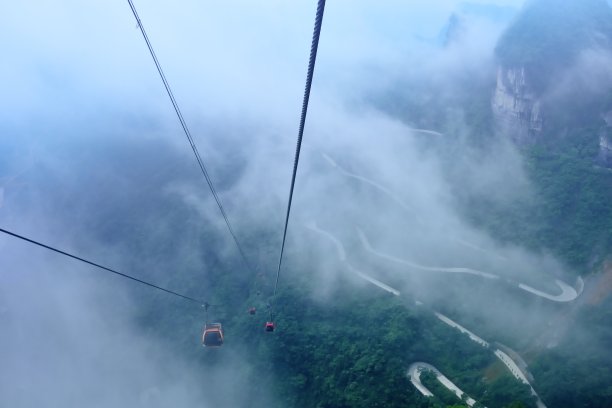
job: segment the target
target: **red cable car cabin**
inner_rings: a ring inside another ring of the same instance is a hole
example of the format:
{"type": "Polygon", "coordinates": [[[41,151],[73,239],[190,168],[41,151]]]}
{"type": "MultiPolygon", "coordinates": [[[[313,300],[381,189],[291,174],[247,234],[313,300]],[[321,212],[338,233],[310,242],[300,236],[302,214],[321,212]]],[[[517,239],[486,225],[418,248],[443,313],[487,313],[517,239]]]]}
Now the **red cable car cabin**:
{"type": "Polygon", "coordinates": [[[275,326],[274,322],[266,322],[265,327],[265,331],[268,332],[273,332],[275,328],[275,326]]]}
{"type": "Polygon", "coordinates": [[[211,323],[205,325],[202,337],[202,342],[203,346],[208,347],[219,347],[223,345],[224,338],[223,334],[222,325],[219,323],[211,323]]]}

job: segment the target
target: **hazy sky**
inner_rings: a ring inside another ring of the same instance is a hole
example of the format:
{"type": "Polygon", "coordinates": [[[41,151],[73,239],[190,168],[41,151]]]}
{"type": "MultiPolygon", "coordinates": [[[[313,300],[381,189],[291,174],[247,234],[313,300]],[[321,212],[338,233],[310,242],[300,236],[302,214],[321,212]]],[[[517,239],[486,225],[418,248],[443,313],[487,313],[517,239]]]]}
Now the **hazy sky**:
{"type": "MultiPolygon", "coordinates": [[[[4,2],[0,7],[0,48],[4,52],[0,72],[4,78],[3,93],[12,97],[3,98],[1,108],[3,121],[16,120],[23,116],[52,114],[48,109],[71,110],[78,105],[79,114],[98,110],[103,103],[107,109],[123,109],[142,112],[144,108],[169,112],[160,84],[126,1],[109,2],[105,1],[39,1],[35,7],[21,2],[4,2]]],[[[254,103],[251,109],[258,113],[258,105],[276,117],[280,107],[301,97],[300,89],[311,35],[315,1],[271,1],[259,2],[230,0],[222,3],[187,1],[176,3],[158,1],[136,2],[145,26],[185,112],[197,109],[231,111],[241,109],[246,103],[254,103]]],[[[363,69],[359,65],[396,60],[409,51],[413,36],[435,38],[460,2],[447,0],[429,1],[387,1],[374,3],[357,0],[328,1],[321,51],[319,78],[328,72],[337,80],[339,69],[363,69]]],[[[490,4],[519,5],[519,1],[481,2],[490,4]]]]}

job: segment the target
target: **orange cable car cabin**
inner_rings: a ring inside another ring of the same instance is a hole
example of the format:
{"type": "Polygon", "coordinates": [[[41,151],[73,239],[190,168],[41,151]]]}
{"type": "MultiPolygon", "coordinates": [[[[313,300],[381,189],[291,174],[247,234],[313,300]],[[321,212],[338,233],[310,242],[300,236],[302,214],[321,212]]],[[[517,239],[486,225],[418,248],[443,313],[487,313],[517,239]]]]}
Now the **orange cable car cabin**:
{"type": "Polygon", "coordinates": [[[202,337],[202,343],[204,347],[219,347],[223,345],[224,339],[222,327],[221,323],[211,323],[205,325],[202,337]]]}

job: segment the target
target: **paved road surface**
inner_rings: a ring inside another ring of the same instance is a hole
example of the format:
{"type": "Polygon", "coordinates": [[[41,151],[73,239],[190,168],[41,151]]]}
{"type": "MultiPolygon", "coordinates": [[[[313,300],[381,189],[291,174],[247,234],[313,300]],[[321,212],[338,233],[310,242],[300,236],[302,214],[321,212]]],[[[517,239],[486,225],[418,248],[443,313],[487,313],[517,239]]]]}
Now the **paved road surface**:
{"type": "Polygon", "coordinates": [[[415,362],[408,369],[407,375],[409,376],[411,382],[420,393],[427,397],[431,397],[435,395],[420,382],[420,374],[424,371],[431,371],[435,375],[437,380],[446,388],[453,393],[460,399],[465,398],[465,402],[470,408],[477,402],[472,398],[468,397],[464,392],[432,365],[422,362],[415,362]]]}

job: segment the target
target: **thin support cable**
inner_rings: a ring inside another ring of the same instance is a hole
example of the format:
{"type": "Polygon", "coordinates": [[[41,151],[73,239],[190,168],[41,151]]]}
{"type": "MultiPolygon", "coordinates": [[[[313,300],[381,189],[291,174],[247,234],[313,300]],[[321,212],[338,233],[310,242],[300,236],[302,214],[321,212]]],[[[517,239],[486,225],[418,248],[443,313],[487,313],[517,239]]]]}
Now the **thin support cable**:
{"type": "Polygon", "coordinates": [[[86,264],[90,265],[105,271],[153,288],[198,304],[204,306],[209,305],[208,302],[191,297],[159,286],[135,277],[85,259],[56,248],[12,232],[2,228],[0,228],[0,232],[46,249],[74,259],[86,264]]]}
{"type": "Polygon", "coordinates": [[[155,64],[158,72],[173,106],[175,112],[178,118],[195,156],[201,171],[216,202],[230,234],[234,241],[243,261],[249,270],[253,270],[250,265],[230,223],[229,219],[213,184],[201,155],[199,153],[193,138],[171,89],[169,83],[166,78],[160,63],[156,55],[135,7],[132,0],[127,0],[155,64]]]}
{"type": "MultiPolygon", "coordinates": [[[[310,54],[304,95],[295,156],[287,208],[283,234],[274,289],[273,296],[275,296],[277,292],[284,251],[289,220],[298,166],[304,130],[308,107],[313,77],[323,17],[325,5],[325,0],[319,0],[317,9],[310,54]]],[[[270,320],[272,320],[272,307],[270,307],[270,320]]]]}

